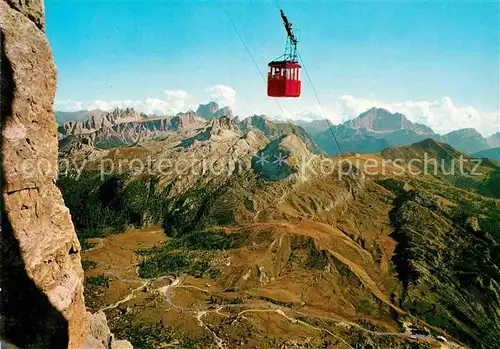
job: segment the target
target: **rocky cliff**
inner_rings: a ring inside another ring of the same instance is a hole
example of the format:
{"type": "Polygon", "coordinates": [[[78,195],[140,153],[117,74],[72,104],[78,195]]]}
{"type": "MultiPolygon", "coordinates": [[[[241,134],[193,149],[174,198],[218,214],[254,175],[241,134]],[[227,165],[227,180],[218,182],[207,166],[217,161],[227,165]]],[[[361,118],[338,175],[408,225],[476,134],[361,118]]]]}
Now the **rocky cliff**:
{"type": "Polygon", "coordinates": [[[2,131],[1,144],[2,198],[1,260],[3,264],[1,270],[1,339],[21,348],[80,348],[85,347],[100,348],[87,343],[93,340],[89,335],[89,325],[83,297],[83,273],[80,256],[80,247],[69,212],[56,185],[58,148],[57,129],[53,113],[53,104],[56,87],[56,71],[50,47],[45,34],[43,3],[39,0],[0,0],[1,55],[1,101],[2,131]]]}
{"type": "MultiPolygon", "coordinates": [[[[130,145],[149,140],[165,137],[173,133],[179,133],[188,132],[200,127],[204,124],[205,120],[193,113],[195,112],[180,113],[176,116],[148,117],[140,114],[132,108],[122,109],[118,108],[110,112],[106,112],[99,110],[88,111],[88,117],[82,121],[69,121],[64,123],[58,127],[59,137],[62,139],[66,138],[62,145],[70,143],[80,148],[82,144],[94,146],[101,148],[109,148],[124,145],[130,145]]],[[[63,150],[67,147],[61,147],[63,150]]]]}
{"type": "Polygon", "coordinates": [[[500,132],[498,132],[487,138],[487,142],[490,147],[500,147],[500,132]]]}
{"type": "Polygon", "coordinates": [[[448,144],[460,151],[471,154],[494,146],[496,138],[495,134],[487,139],[474,129],[460,129],[443,135],[437,134],[430,128],[422,124],[414,123],[407,119],[405,115],[398,113],[393,113],[381,108],[371,108],[354,119],[347,121],[341,125],[333,126],[331,131],[326,128],[319,132],[321,123],[311,124],[301,124],[307,131],[312,130],[315,142],[326,152],[331,155],[339,154],[339,149],[332,136],[332,130],[338,140],[343,152],[350,152],[367,153],[378,152],[390,147],[408,145],[419,142],[427,138],[431,138],[448,144]]]}
{"type": "Polygon", "coordinates": [[[388,110],[380,108],[372,108],[361,114],[355,119],[348,121],[343,125],[350,128],[365,129],[377,132],[392,132],[397,130],[406,129],[411,130],[419,134],[433,134],[434,132],[428,127],[422,124],[413,123],[407,119],[405,115],[398,113],[390,113],[388,110]]]}
{"type": "Polygon", "coordinates": [[[210,119],[222,116],[224,115],[232,117],[234,116],[232,110],[228,107],[220,107],[218,103],[212,101],[207,104],[200,104],[196,112],[196,114],[206,119],[210,119]]]}

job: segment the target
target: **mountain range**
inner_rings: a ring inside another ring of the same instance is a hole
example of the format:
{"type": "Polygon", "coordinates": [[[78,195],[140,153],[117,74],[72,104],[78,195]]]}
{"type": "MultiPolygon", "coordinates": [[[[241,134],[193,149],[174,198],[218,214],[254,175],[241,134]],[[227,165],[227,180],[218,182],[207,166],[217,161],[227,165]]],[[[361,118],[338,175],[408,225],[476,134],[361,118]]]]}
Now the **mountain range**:
{"type": "MultiPolygon", "coordinates": [[[[206,122],[223,118],[229,118],[235,129],[244,132],[256,129],[270,139],[275,139],[289,132],[296,134],[307,146],[312,152],[317,153],[322,152],[313,139],[302,127],[286,122],[274,122],[264,115],[255,115],[240,121],[233,117],[232,111],[227,107],[221,108],[214,101],[206,105],[200,105],[196,112],[190,111],[183,113],[179,113],[175,116],[158,116],[146,117],[131,108],[123,109],[116,109],[110,112],[95,110],[86,112],[87,117],[81,121],[67,121],[58,127],[60,142],[60,149],[65,152],[75,148],[80,148],[84,145],[100,148],[113,148],[119,146],[128,146],[151,140],[156,140],[168,137],[186,138],[196,133],[205,126],[206,122]]],[[[75,116],[82,118],[83,112],[77,112],[75,116]]],[[[65,117],[69,117],[66,112],[65,117]]]]}
{"type": "MultiPolygon", "coordinates": [[[[257,128],[267,136],[272,134],[276,137],[292,127],[308,145],[315,152],[323,151],[330,155],[340,154],[339,145],[342,152],[372,153],[381,151],[389,147],[407,145],[429,138],[448,144],[470,155],[475,154],[481,156],[490,154],[495,158],[495,151],[480,153],[492,148],[500,147],[500,131],[487,138],[472,128],[456,130],[443,135],[438,134],[426,125],[411,122],[403,114],[390,112],[380,108],[371,108],[357,117],[329,129],[325,120],[284,122],[273,121],[264,115],[255,115],[238,122],[240,129],[257,128]],[[338,140],[338,144],[333,140],[332,131],[338,140]]],[[[140,142],[165,137],[181,130],[189,132],[202,126],[205,121],[222,116],[235,117],[229,107],[220,107],[215,101],[207,104],[200,104],[196,111],[190,110],[184,113],[179,113],[175,116],[149,116],[130,109],[118,109],[108,112],[97,110],[73,112],[55,112],[60,125],[58,129],[61,139],[71,137],[64,142],[74,144],[83,143],[105,148],[110,146],[134,144],[140,142]]]]}
{"type": "MultiPolygon", "coordinates": [[[[345,154],[343,159],[330,157],[322,151],[315,153],[315,142],[301,127],[255,115],[242,121],[224,115],[205,120],[195,113],[175,117],[191,119],[190,127],[172,127],[172,118],[165,118],[166,136],[128,145],[102,148],[86,144],[61,150],[58,183],[84,251],[86,306],[93,310],[104,310],[113,333],[130,341],[136,348],[159,348],[169,345],[196,348],[492,348],[500,341],[499,235],[500,213],[500,166],[492,161],[483,161],[477,169],[469,156],[449,145],[429,138],[410,145],[388,148],[374,154],[345,154]],[[428,156],[436,161],[431,169],[413,160],[424,160],[428,156]],[[376,164],[377,172],[366,171],[369,162],[376,164]],[[462,171],[451,172],[451,167],[460,170],[460,160],[466,161],[462,171]],[[84,164],[83,169],[71,168],[72,164],[84,164]],[[334,159],[351,161],[352,167],[334,159]],[[395,167],[396,161],[402,161],[401,169],[395,167]],[[337,170],[349,170],[339,177],[337,170]]],[[[412,134],[425,134],[429,129],[406,122],[401,116],[390,117],[391,122],[377,122],[377,110],[365,115],[373,120],[353,121],[350,126],[374,127],[389,135],[394,122],[412,134]]],[[[130,110],[117,119],[105,116],[106,129],[128,124],[135,114],[130,110]]],[[[345,126],[347,136],[367,129],[345,126]]]]}
{"type": "Polygon", "coordinates": [[[332,131],[336,136],[343,152],[373,153],[381,151],[386,148],[396,146],[409,145],[427,138],[431,138],[450,145],[468,154],[474,153],[494,147],[498,142],[500,132],[495,134],[488,138],[484,138],[481,134],[474,129],[462,129],[450,132],[444,135],[437,134],[427,126],[409,121],[403,114],[393,113],[381,108],[372,108],[357,117],[340,125],[333,126],[330,131],[323,121],[324,128],[322,132],[317,122],[311,123],[311,130],[308,124],[300,123],[304,128],[314,134],[314,138],[318,145],[331,156],[340,153],[338,146],[332,140],[332,131]]]}

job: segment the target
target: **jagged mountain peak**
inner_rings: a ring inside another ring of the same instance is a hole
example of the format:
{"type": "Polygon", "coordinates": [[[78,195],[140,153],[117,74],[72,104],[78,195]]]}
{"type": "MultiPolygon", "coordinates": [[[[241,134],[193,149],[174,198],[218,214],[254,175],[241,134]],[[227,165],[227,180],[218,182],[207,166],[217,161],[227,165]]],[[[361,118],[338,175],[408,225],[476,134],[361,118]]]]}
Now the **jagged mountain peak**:
{"type": "Polygon", "coordinates": [[[274,181],[286,179],[302,179],[298,174],[301,169],[301,165],[314,156],[307,148],[307,145],[296,135],[292,133],[285,133],[269,143],[266,147],[257,153],[252,160],[252,168],[266,180],[274,181]]]}
{"type": "Polygon", "coordinates": [[[373,107],[361,114],[356,118],[348,121],[343,124],[345,127],[361,129],[365,129],[377,132],[385,133],[403,129],[408,129],[420,134],[434,134],[434,132],[427,126],[420,124],[411,122],[404,114],[398,113],[392,113],[386,109],[373,107]]]}
{"type": "Polygon", "coordinates": [[[175,115],[177,116],[197,116],[198,114],[194,111],[190,109],[191,110],[189,110],[185,112],[180,112],[175,115]]]}
{"type": "Polygon", "coordinates": [[[495,147],[500,147],[500,132],[498,132],[494,134],[487,138],[487,142],[489,146],[494,148],[495,147]]]}
{"type": "Polygon", "coordinates": [[[224,107],[220,107],[218,103],[212,101],[207,104],[200,104],[196,112],[197,115],[206,119],[210,119],[226,115],[233,117],[233,113],[230,107],[226,106],[224,107]]]}
{"type": "Polygon", "coordinates": [[[235,119],[228,115],[222,115],[224,116],[217,117],[209,120],[207,124],[207,125],[211,130],[224,129],[233,131],[238,132],[239,130],[239,126],[236,122],[235,119]]]}
{"type": "Polygon", "coordinates": [[[457,135],[472,137],[472,136],[477,137],[475,136],[483,138],[482,137],[482,135],[474,128],[464,128],[462,129],[454,130],[446,134],[446,136],[457,135]]]}

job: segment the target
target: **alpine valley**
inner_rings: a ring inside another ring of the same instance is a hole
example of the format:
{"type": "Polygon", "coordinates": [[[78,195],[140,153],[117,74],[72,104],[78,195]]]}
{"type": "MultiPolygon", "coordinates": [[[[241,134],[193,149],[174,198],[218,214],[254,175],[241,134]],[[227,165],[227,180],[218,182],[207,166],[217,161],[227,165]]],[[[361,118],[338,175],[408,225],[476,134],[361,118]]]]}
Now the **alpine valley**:
{"type": "Polygon", "coordinates": [[[150,116],[128,109],[83,111],[75,113],[55,113],[59,124],[59,173],[58,183],[83,248],[82,261],[85,272],[85,301],[92,312],[103,310],[112,333],[139,348],[494,348],[500,343],[500,168],[498,161],[499,133],[487,139],[471,128],[438,135],[426,126],[410,122],[404,115],[374,108],[330,130],[321,122],[278,122],[260,114],[241,119],[213,102],[174,116],[150,116]],[[331,131],[336,135],[344,154],[340,155],[331,131]],[[433,159],[431,169],[423,165],[426,159],[433,159]]]}

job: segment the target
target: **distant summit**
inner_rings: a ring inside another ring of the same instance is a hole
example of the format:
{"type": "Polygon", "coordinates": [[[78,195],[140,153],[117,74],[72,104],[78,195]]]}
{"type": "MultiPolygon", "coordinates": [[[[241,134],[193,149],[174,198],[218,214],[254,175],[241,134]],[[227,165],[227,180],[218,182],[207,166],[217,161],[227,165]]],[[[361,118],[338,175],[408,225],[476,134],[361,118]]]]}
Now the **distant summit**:
{"type": "Polygon", "coordinates": [[[339,148],[333,138],[332,131],[333,131],[339,142],[341,148],[343,152],[353,152],[366,153],[379,152],[388,147],[412,144],[427,138],[436,136],[432,129],[422,124],[414,123],[407,119],[405,115],[398,113],[392,113],[385,109],[379,108],[372,108],[353,119],[348,121],[341,125],[333,126],[332,130],[326,129],[314,137],[319,146],[325,151],[331,155],[335,155],[339,153],[339,148]]]}
{"type": "Polygon", "coordinates": [[[487,142],[489,147],[500,147],[500,132],[498,132],[487,138],[487,142]]]}
{"type": "Polygon", "coordinates": [[[61,139],[60,144],[63,150],[67,151],[84,146],[94,146],[102,148],[111,148],[126,145],[132,145],[144,141],[162,138],[171,133],[189,133],[204,125],[205,121],[193,112],[181,113],[175,116],[166,116],[160,117],[154,116],[148,117],[131,108],[122,109],[117,108],[109,112],[99,110],[89,111],[86,119],[82,121],[69,121],[64,123],[58,127],[59,138],[61,139]]]}
{"type": "Polygon", "coordinates": [[[343,123],[345,127],[370,130],[371,131],[386,133],[404,129],[407,129],[419,134],[434,134],[434,131],[430,128],[422,124],[414,123],[407,119],[405,115],[398,113],[392,113],[385,109],[381,108],[376,108],[374,107],[361,114],[356,118],[343,123]]]}
{"type": "MultiPolygon", "coordinates": [[[[470,154],[489,148],[500,142],[500,133],[486,139],[476,130],[472,128],[456,130],[444,135],[436,134],[432,129],[425,125],[411,122],[402,113],[392,113],[382,108],[371,108],[354,119],[348,121],[341,125],[333,126],[332,130],[337,138],[343,152],[349,152],[368,153],[379,152],[386,148],[413,144],[428,138],[449,144],[458,150],[470,154]]],[[[331,155],[339,154],[339,149],[333,138],[332,132],[326,128],[322,132],[318,133],[313,137],[318,145],[325,151],[331,155]]],[[[303,126],[308,130],[308,125],[303,126]]]]}
{"type": "Polygon", "coordinates": [[[496,147],[494,148],[486,149],[472,154],[472,157],[479,158],[486,158],[494,160],[500,162],[500,147],[496,147]]]}
{"type": "Polygon", "coordinates": [[[88,144],[97,144],[93,138],[104,130],[113,130],[119,133],[107,132],[98,138],[129,139],[124,143],[129,144],[133,139],[146,140],[164,136],[171,131],[176,132],[180,129],[204,126],[204,121],[220,118],[226,116],[236,122],[243,133],[253,129],[257,129],[272,140],[286,133],[296,133],[313,153],[325,152],[331,155],[337,155],[340,151],[332,135],[332,130],[343,152],[373,153],[382,151],[386,148],[413,144],[428,138],[449,144],[455,148],[468,154],[472,154],[491,148],[500,147],[500,131],[485,139],[477,130],[470,128],[456,130],[444,135],[437,134],[428,126],[410,121],[404,114],[391,112],[385,109],[373,107],[362,113],[357,117],[339,125],[334,125],[330,131],[327,122],[323,120],[284,122],[271,119],[265,115],[255,115],[245,118],[240,123],[230,107],[223,107],[213,101],[206,104],[199,104],[198,109],[178,113],[176,116],[159,116],[140,113],[132,108],[122,109],[118,108],[110,112],[98,110],[71,112],[54,112],[59,125],[59,138],[77,135],[86,135],[88,144]],[[137,138],[138,131],[144,134],[137,138]],[[126,129],[126,137],[121,133],[126,129]]]}
{"type": "Polygon", "coordinates": [[[489,148],[487,140],[478,132],[473,128],[465,128],[467,129],[462,129],[451,132],[441,137],[442,141],[447,143],[459,150],[463,151],[467,153],[473,153],[489,148]]]}
{"type": "Polygon", "coordinates": [[[197,115],[206,119],[210,119],[218,117],[225,115],[226,116],[233,117],[233,113],[231,109],[228,106],[221,108],[218,103],[212,101],[207,104],[200,104],[196,112],[197,115]]]}

